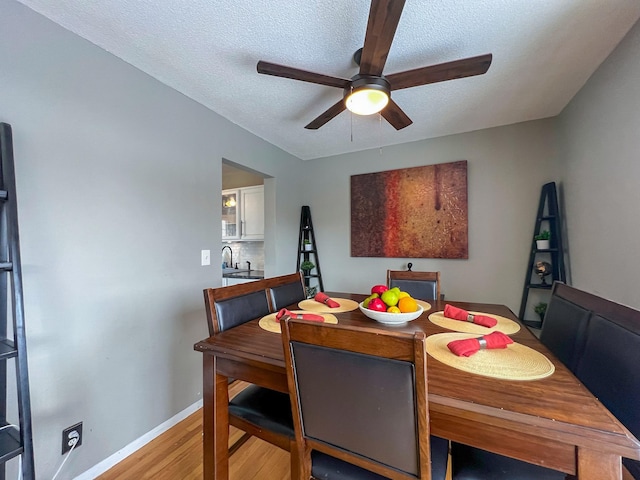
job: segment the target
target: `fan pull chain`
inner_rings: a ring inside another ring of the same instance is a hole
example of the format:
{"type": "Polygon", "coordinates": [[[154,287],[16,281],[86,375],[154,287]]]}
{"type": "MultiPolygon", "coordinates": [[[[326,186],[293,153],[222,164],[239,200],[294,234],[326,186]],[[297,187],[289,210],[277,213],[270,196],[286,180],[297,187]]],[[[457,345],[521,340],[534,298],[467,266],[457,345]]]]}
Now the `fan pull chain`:
{"type": "MultiPolygon", "coordinates": [[[[350,109],[350,138],[352,144],[353,142],[353,113],[350,109]]],[[[354,93],[353,92],[353,88],[351,85],[350,90],[350,94],[354,93]]]]}
{"type": "MultiPolygon", "coordinates": [[[[382,116],[380,112],[378,113],[379,119],[379,138],[382,143],[382,116]]],[[[381,157],[383,154],[383,148],[381,144],[380,144],[379,149],[379,153],[381,157]]]]}

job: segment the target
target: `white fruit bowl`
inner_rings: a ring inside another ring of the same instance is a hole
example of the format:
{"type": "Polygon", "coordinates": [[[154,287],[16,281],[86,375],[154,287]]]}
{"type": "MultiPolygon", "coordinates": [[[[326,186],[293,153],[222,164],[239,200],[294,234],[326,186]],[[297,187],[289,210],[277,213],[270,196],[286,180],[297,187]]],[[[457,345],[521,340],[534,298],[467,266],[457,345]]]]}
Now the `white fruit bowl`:
{"type": "Polygon", "coordinates": [[[422,314],[424,310],[422,306],[418,304],[418,309],[416,312],[402,313],[396,313],[382,312],[371,310],[363,306],[362,301],[359,305],[359,310],[367,316],[367,317],[384,324],[391,325],[401,325],[416,319],[422,314]]]}

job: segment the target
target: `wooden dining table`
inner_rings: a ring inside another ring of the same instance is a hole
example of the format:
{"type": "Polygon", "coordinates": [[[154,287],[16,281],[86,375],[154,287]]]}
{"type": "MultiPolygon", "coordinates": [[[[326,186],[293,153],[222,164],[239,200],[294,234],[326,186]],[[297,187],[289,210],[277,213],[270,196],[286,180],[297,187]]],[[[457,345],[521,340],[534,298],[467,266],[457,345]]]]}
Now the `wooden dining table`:
{"type": "MultiPolygon", "coordinates": [[[[511,339],[544,354],[555,366],[554,374],[543,379],[528,381],[502,380],[465,372],[428,357],[428,381],[431,433],[437,436],[571,474],[582,480],[617,480],[622,478],[621,456],[640,460],[640,443],[526,327],[522,327],[511,339]]],[[[281,335],[263,330],[256,319],[196,343],[194,349],[203,353],[203,411],[204,479],[227,480],[229,471],[228,442],[228,378],[235,378],[283,392],[288,392],[281,335]]],[[[430,313],[444,310],[445,301],[432,301],[432,308],[417,319],[400,326],[386,326],[366,317],[359,309],[336,314],[339,324],[408,331],[424,331],[427,336],[450,331],[431,322],[428,317],[430,313]]],[[[452,305],[471,311],[490,313],[518,321],[510,309],[502,305],[446,301],[452,305]]],[[[366,295],[334,292],[327,292],[330,296],[362,301],[366,295]]],[[[298,305],[291,305],[289,309],[298,309],[298,305]]]]}

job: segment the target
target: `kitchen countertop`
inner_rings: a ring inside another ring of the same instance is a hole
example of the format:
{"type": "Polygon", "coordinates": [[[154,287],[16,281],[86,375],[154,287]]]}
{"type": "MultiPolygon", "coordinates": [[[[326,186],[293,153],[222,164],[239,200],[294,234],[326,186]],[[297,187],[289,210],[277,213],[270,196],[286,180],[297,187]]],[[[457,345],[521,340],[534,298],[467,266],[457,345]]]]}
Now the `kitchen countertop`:
{"type": "Polygon", "coordinates": [[[251,279],[264,279],[264,271],[260,270],[232,269],[227,268],[223,270],[223,278],[228,278],[251,279]]]}

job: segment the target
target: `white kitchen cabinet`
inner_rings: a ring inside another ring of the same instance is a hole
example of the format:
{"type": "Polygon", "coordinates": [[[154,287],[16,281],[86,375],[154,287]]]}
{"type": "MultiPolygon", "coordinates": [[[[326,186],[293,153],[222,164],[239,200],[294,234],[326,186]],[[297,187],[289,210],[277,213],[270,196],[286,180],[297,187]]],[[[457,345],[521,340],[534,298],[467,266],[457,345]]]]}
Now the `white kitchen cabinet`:
{"type": "Polygon", "coordinates": [[[264,240],[264,189],[263,185],[262,185],[222,191],[222,241],[233,240],[260,241],[264,240]]]}
{"type": "Polygon", "coordinates": [[[264,188],[261,184],[260,186],[250,187],[240,189],[240,193],[241,199],[240,203],[241,213],[241,231],[240,240],[264,240],[264,188]]]}
{"type": "Polygon", "coordinates": [[[222,240],[238,240],[240,237],[240,195],[239,190],[235,189],[236,190],[226,190],[222,191],[222,240]]]}

